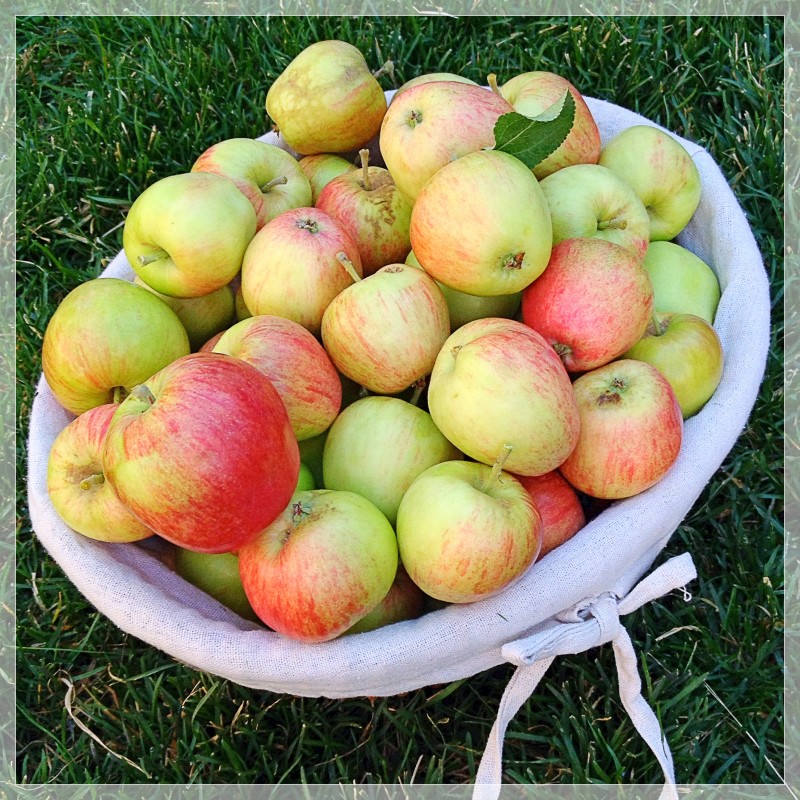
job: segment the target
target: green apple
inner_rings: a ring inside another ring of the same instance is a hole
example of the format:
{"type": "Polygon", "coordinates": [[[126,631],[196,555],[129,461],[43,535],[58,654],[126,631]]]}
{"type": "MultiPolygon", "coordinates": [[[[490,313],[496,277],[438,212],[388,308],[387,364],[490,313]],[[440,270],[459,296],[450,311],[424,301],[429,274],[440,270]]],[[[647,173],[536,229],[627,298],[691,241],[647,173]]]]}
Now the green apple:
{"type": "Polygon", "coordinates": [[[511,475],[502,471],[501,458],[494,467],[463,461],[444,462],[431,467],[415,479],[402,499],[397,516],[397,537],[401,560],[411,578],[426,594],[443,601],[457,603],[472,602],[495,594],[520,577],[534,561],[540,549],[542,524],[541,518],[525,488],[511,475]]]}
{"type": "Polygon", "coordinates": [[[102,450],[109,424],[118,406],[112,404],[104,404],[84,412],[60,431],[50,450],[47,468],[47,489],[52,504],[61,519],[76,532],[95,540],[111,542],[127,542],[138,541],[152,536],[154,532],[142,523],[119,499],[105,476],[102,464],[102,450]]]}
{"type": "Polygon", "coordinates": [[[119,401],[135,386],[175,360],[189,353],[190,347],[186,331],[174,311],[152,293],[128,281],[114,278],[98,278],[81,284],[69,293],[56,309],[45,331],[42,353],[42,364],[45,377],[58,402],[76,415],[96,406],[119,401]]]}
{"type": "Polygon", "coordinates": [[[461,455],[436,427],[429,413],[399,398],[380,396],[370,396],[357,401],[342,412],[330,428],[324,449],[323,462],[324,485],[330,489],[353,491],[365,497],[377,506],[394,525],[402,496],[415,478],[427,468],[439,462],[460,459],[461,455]]]}
{"type": "Polygon", "coordinates": [[[390,590],[397,571],[398,561],[397,540],[391,525],[382,513],[366,499],[352,492],[317,490],[296,493],[283,513],[253,540],[239,550],[240,572],[246,595],[259,618],[272,628],[288,637],[305,642],[327,641],[343,633],[378,605],[390,590]]]}
{"type": "Polygon", "coordinates": [[[428,385],[428,408],[435,424],[449,440],[466,455],[489,465],[493,464],[506,444],[513,447],[507,463],[509,471],[523,475],[539,475],[557,468],[575,446],[579,431],[579,420],[569,376],[558,354],[542,336],[524,324],[511,320],[490,318],[471,322],[456,330],[443,345],[435,363],[428,385]]]}
{"type": "Polygon", "coordinates": [[[237,321],[241,321],[249,318],[253,316],[246,304],[244,300],[242,285],[239,281],[235,295],[235,316],[237,321]]]}
{"type": "Polygon", "coordinates": [[[691,157],[684,147],[667,132],[649,125],[637,125],[626,129],[612,138],[601,151],[599,164],[610,169],[632,186],[650,215],[650,240],[671,240],[687,225],[698,206],[702,187],[699,172],[691,157]]]}
{"type": "Polygon", "coordinates": [[[303,440],[298,443],[302,463],[312,474],[315,485],[313,488],[324,488],[322,463],[324,448],[329,429],[325,431],[314,437],[303,440]]]}
{"type": "Polygon", "coordinates": [[[240,576],[238,555],[234,553],[222,553],[214,554],[197,552],[178,547],[175,554],[175,571],[183,578],[244,618],[256,622],[260,622],[245,595],[240,576]]]}
{"type": "Polygon", "coordinates": [[[646,208],[631,186],[606,167],[595,164],[576,164],[557,171],[542,180],[540,184],[550,211],[553,228],[553,243],[580,237],[598,238],[620,245],[642,260],[648,248],[650,221],[646,208]]]}
{"type": "Polygon", "coordinates": [[[149,186],[134,202],[125,221],[123,232],[123,247],[128,261],[142,280],[160,293],[174,297],[196,297],[210,294],[231,282],[240,270],[245,250],[256,231],[256,214],[250,202],[232,180],[209,172],[191,172],[166,177],[149,186]]]}
{"type": "Polygon", "coordinates": [[[710,266],[692,252],[674,242],[660,241],[651,243],[645,256],[644,265],[650,276],[654,289],[655,311],[691,314],[698,316],[713,324],[720,297],[720,286],[717,278],[710,266]]]}
{"type": "Polygon", "coordinates": [[[438,281],[454,289],[471,294],[490,296],[507,295],[519,292],[535,280],[547,267],[552,245],[552,224],[546,199],[537,179],[521,161],[504,152],[481,151],[465,155],[441,168],[422,189],[412,210],[410,233],[412,248],[423,269],[438,281]]]}
{"type": "Polygon", "coordinates": [[[286,143],[300,154],[337,153],[353,150],[363,146],[378,134],[387,106],[384,93],[359,50],[348,43],[336,39],[313,43],[296,56],[271,86],[266,96],[266,109],[286,143]]]}
{"type": "Polygon", "coordinates": [[[696,414],[708,401],[721,381],[724,361],[721,343],[714,329],[706,320],[691,314],[656,313],[641,340],[625,353],[624,357],[646,362],[655,367],[666,377],[676,394],[684,419],[696,414]]]}
{"type": "Polygon", "coordinates": [[[303,157],[299,160],[299,165],[309,181],[312,192],[312,197],[310,205],[315,205],[321,191],[333,178],[356,169],[355,165],[343,157],[333,154],[317,154],[303,157]]]}
{"type": "Polygon", "coordinates": [[[308,178],[294,157],[279,147],[258,140],[245,138],[233,138],[214,144],[198,157],[191,169],[192,172],[210,172],[231,179],[251,203],[256,214],[257,230],[261,229],[269,220],[290,209],[309,206],[312,202],[312,191],[308,178]]]}
{"type": "Polygon", "coordinates": [[[235,311],[234,294],[229,284],[208,295],[192,298],[176,298],[161,294],[144,282],[140,277],[136,275],[134,283],[152,292],[162,299],[177,315],[186,330],[192,351],[197,351],[212,337],[224,330],[233,322],[235,311]]]}
{"type": "MultiPolygon", "coordinates": [[[[485,297],[464,293],[436,281],[448,305],[451,332],[465,324],[480,318],[493,317],[513,318],[520,306],[521,300],[521,293],[485,297]]],[[[423,269],[412,250],[406,258],[405,263],[416,268],[423,269]]]]}
{"type": "Polygon", "coordinates": [[[533,168],[534,175],[540,180],[560,169],[576,164],[597,164],[601,146],[599,130],[591,112],[582,96],[570,82],[558,74],[545,71],[534,71],[516,75],[498,90],[518,113],[535,119],[561,100],[567,90],[571,93],[575,102],[575,117],[572,128],[563,143],[550,155],[533,168]]]}
{"type": "Polygon", "coordinates": [[[444,72],[438,72],[436,73],[428,73],[417,76],[407,81],[398,88],[394,95],[392,102],[402,93],[415,86],[428,83],[445,81],[469,84],[477,86],[475,82],[469,79],[454,73],[444,72]]]}
{"type": "Polygon", "coordinates": [[[310,468],[306,464],[301,461],[298,482],[295,491],[310,491],[317,488],[314,476],[310,468]]]}

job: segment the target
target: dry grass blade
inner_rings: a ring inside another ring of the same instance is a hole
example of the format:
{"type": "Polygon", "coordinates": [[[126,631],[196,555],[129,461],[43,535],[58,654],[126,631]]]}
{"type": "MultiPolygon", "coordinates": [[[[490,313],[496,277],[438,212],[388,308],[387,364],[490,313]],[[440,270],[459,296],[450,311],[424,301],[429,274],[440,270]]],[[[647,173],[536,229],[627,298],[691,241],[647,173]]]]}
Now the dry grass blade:
{"type": "Polygon", "coordinates": [[[68,687],[64,700],[64,705],[69,716],[77,726],[110,754],[116,758],[121,760],[144,774],[150,780],[152,780],[152,776],[140,766],[125,756],[118,753],[110,748],[86,725],[78,718],[72,708],[72,701],[74,694],[74,684],[66,678],[59,679],[68,687]]]}

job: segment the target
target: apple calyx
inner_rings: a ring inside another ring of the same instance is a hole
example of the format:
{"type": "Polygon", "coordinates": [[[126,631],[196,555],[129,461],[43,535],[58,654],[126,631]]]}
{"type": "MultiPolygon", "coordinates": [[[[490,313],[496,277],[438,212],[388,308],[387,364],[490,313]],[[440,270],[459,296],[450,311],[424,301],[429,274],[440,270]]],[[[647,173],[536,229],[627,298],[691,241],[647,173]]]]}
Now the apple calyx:
{"type": "Polygon", "coordinates": [[[423,117],[421,111],[417,110],[412,110],[409,115],[407,123],[408,123],[409,127],[414,128],[423,121],[423,117]]]}
{"type": "Polygon", "coordinates": [[[450,353],[451,351],[451,355],[455,358],[458,354],[461,349],[462,349],[463,345],[457,345],[453,347],[452,347],[450,353]]]}
{"type": "Polygon", "coordinates": [[[100,473],[95,473],[88,476],[80,481],[79,486],[81,490],[87,491],[95,486],[102,485],[105,481],[104,475],[101,471],[100,473]]]}
{"type": "Polygon", "coordinates": [[[354,267],[352,262],[342,250],[336,253],[336,258],[343,266],[349,275],[353,280],[356,283],[362,280],[361,276],[357,272],[354,267]]]}
{"type": "Polygon", "coordinates": [[[161,250],[160,252],[152,254],[146,255],[141,255],[137,257],[137,263],[142,267],[159,260],[163,258],[167,255],[166,251],[161,250]]]}
{"type": "Polygon", "coordinates": [[[497,95],[502,97],[502,94],[499,88],[497,81],[497,77],[495,73],[492,73],[487,76],[487,81],[492,92],[497,95]]]}
{"type": "Polygon", "coordinates": [[[311,233],[315,234],[319,232],[319,226],[317,222],[309,218],[303,220],[299,220],[296,225],[299,229],[308,231],[311,233]]]}
{"type": "Polygon", "coordinates": [[[297,523],[300,522],[310,515],[312,509],[310,505],[302,503],[302,501],[298,501],[292,504],[292,516],[293,522],[297,523]]]}
{"type": "Polygon", "coordinates": [[[362,179],[362,185],[365,191],[370,192],[371,188],[369,176],[369,150],[363,147],[359,152],[361,162],[363,178],[362,179]]]}
{"type": "Polygon", "coordinates": [[[498,479],[502,471],[504,466],[512,451],[513,445],[507,443],[503,445],[503,449],[493,465],[490,473],[481,490],[486,493],[489,489],[498,479]]]}
{"type": "Polygon", "coordinates": [[[525,255],[524,251],[506,256],[502,264],[502,269],[514,270],[518,270],[522,268],[525,255]]]}
{"type": "Polygon", "coordinates": [[[284,185],[288,183],[288,177],[284,175],[274,178],[259,188],[262,193],[269,193],[270,190],[276,186],[280,185],[284,185]]]}
{"type": "Polygon", "coordinates": [[[146,384],[140,384],[135,386],[134,386],[130,393],[131,396],[151,406],[157,401],[155,396],[146,384]]]}
{"type": "Polygon", "coordinates": [[[622,378],[614,378],[611,382],[609,388],[597,397],[597,404],[601,406],[608,405],[619,405],[622,401],[621,393],[627,388],[627,384],[622,378]]]}

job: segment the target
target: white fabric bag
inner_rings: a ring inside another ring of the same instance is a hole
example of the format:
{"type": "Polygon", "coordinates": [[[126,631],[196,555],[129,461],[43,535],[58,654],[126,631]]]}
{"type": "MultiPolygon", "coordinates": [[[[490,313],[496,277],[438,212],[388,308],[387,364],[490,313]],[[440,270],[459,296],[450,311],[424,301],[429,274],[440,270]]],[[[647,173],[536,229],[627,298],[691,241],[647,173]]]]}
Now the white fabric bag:
{"type": "MultiPolygon", "coordinates": [[[[595,617],[593,600],[623,599],[648,569],[725,458],[745,426],[763,376],[769,343],[769,288],[761,257],[744,215],[719,168],[707,152],[695,144],[679,138],[697,164],[704,185],[698,211],[678,240],[715,268],[723,292],[714,324],[726,354],[724,374],[717,392],[701,412],[686,422],[683,446],[676,464],[657,485],[637,496],[613,504],[569,541],[536,563],[517,583],[493,598],[467,605],[454,605],[407,622],[321,644],[297,643],[247,622],[175,575],[142,546],[100,543],[75,534],[57,516],[46,494],[46,460],[54,437],[73,417],[58,405],[42,377],[33,406],[29,442],[29,504],[34,530],[45,548],[90,602],[122,629],[187,664],[245,686],[298,695],[331,697],[386,696],[467,677],[509,660],[522,664],[532,663],[503,645],[535,634],[553,637],[552,630],[582,624],[586,634],[587,612],[595,617]],[[562,613],[577,608],[570,618],[562,613]]],[[[653,123],[605,101],[586,100],[599,125],[603,142],[630,125],[653,123]]],[[[681,561],[659,584],[636,593],[650,599],[684,584],[694,574],[690,559],[681,561]]],[[[613,637],[620,631],[602,629],[550,648],[550,654],[580,651],[613,637]]],[[[132,270],[120,252],[103,275],[132,278],[132,270]]],[[[494,784],[499,778],[499,764],[485,769],[482,779],[494,784]]],[[[263,140],[279,144],[277,136],[268,134],[263,140]]],[[[534,638],[533,653],[542,642],[534,638]]]]}

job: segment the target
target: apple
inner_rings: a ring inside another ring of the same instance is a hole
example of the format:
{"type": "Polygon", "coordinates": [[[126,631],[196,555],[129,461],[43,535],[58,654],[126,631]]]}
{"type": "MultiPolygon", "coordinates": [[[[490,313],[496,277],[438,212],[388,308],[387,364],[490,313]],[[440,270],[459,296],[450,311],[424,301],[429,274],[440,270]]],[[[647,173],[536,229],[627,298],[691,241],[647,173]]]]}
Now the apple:
{"type": "Polygon", "coordinates": [[[482,151],[465,155],[441,168],[420,192],[412,211],[410,233],[412,248],[423,269],[437,280],[454,289],[471,294],[491,296],[512,294],[525,288],[543,272],[551,255],[552,229],[549,209],[540,185],[529,169],[518,159],[504,152],[482,151]]]}
{"type": "Polygon", "coordinates": [[[253,316],[246,304],[244,300],[241,282],[239,282],[236,291],[234,300],[235,304],[235,317],[238,322],[249,318],[253,316]]]}
{"type": "Polygon", "coordinates": [[[311,473],[315,484],[313,488],[325,488],[323,479],[322,462],[325,442],[330,428],[326,431],[314,437],[298,442],[301,460],[301,463],[307,467],[311,473]]]}
{"type": "Polygon", "coordinates": [[[462,83],[477,86],[475,82],[469,79],[454,73],[444,72],[439,72],[435,73],[427,73],[413,78],[407,81],[397,89],[392,100],[393,103],[398,96],[412,87],[433,82],[440,82],[444,81],[462,83]]]}
{"type": "Polygon", "coordinates": [[[563,168],[541,181],[541,187],[550,211],[553,228],[553,244],[576,237],[592,237],[609,241],[626,248],[640,259],[644,258],[649,242],[650,217],[642,202],[629,184],[605,167],[595,164],[579,164],[563,168]]]}
{"type": "Polygon", "coordinates": [[[434,280],[422,271],[399,263],[382,268],[372,275],[350,286],[334,298],[323,315],[321,332],[324,345],[334,364],[346,376],[377,394],[397,394],[430,373],[439,351],[449,334],[450,326],[446,301],[434,280]]]}
{"type": "Polygon", "coordinates": [[[538,476],[514,476],[528,492],[542,519],[542,543],[539,559],[548,553],[568,540],[586,524],[586,518],[579,498],[575,491],[557,470],[538,476]]]}
{"type": "Polygon", "coordinates": [[[202,553],[177,547],[175,558],[175,571],[185,580],[203,591],[245,619],[255,622],[261,622],[252,609],[243,589],[239,572],[239,559],[236,553],[202,553]]]}
{"type": "Polygon", "coordinates": [[[201,552],[227,552],[236,550],[270,524],[287,505],[298,480],[300,458],[297,445],[284,404],[269,380],[250,364],[222,354],[197,353],[180,358],[132,390],[111,419],[102,456],[104,472],[122,502],[147,525],[173,544],[201,552]]]}
{"type": "Polygon", "coordinates": [[[484,88],[461,82],[438,81],[425,83],[410,88],[394,98],[381,125],[380,146],[386,165],[401,193],[413,203],[426,183],[444,166],[465,155],[494,145],[494,126],[499,116],[513,111],[512,106],[500,96],[484,88]]]}
{"type": "MultiPolygon", "coordinates": [[[[447,303],[450,319],[451,332],[470,321],[487,317],[501,317],[512,318],[520,307],[521,293],[517,292],[513,294],[486,297],[468,294],[451,288],[441,283],[437,283],[447,303]]],[[[405,263],[415,268],[423,269],[412,250],[406,258],[405,263]]]]}
{"type": "Polygon", "coordinates": [[[649,125],[636,125],[622,131],[607,142],[601,152],[599,163],[610,169],[631,185],[645,206],[650,217],[650,240],[671,240],[685,227],[697,208],[701,193],[701,179],[694,161],[682,145],[667,132],[649,125]]]}
{"type": "Polygon", "coordinates": [[[556,349],[569,372],[579,372],[596,368],[618,357],[641,338],[651,317],[653,305],[653,291],[649,277],[639,258],[620,246],[597,238],[577,238],[563,241],[555,246],[549,264],[543,275],[523,292],[522,311],[525,324],[537,331],[556,349]]]}
{"type": "Polygon", "coordinates": [[[401,499],[413,480],[428,467],[440,462],[459,459],[461,455],[436,427],[429,413],[397,397],[370,396],[359,400],[343,411],[330,428],[323,453],[323,480],[326,488],[356,492],[371,501],[394,524],[401,499]]]}
{"type": "Polygon", "coordinates": [[[600,155],[601,143],[598,127],[585,101],[574,85],[558,74],[545,71],[533,71],[517,75],[500,87],[500,93],[513,107],[516,112],[532,118],[538,117],[561,100],[568,90],[575,101],[575,118],[571,130],[559,148],[533,168],[534,175],[540,180],[560,169],[576,164],[596,164],[600,155]]]}
{"type": "Polygon", "coordinates": [[[402,621],[414,619],[422,615],[425,605],[425,595],[419,587],[411,580],[403,566],[399,564],[394,582],[386,596],[376,607],[347,630],[345,634],[363,633],[402,621]]]}
{"type": "Polygon", "coordinates": [[[706,320],[691,314],[656,313],[642,338],[624,354],[625,358],[636,359],[646,362],[657,368],[667,379],[674,390],[685,419],[697,413],[713,395],[722,378],[724,361],[721,343],[713,327],[706,320]]]}
{"type": "Polygon", "coordinates": [[[173,361],[189,353],[190,347],[186,331],[175,313],[152,293],[127,281],[115,278],[98,278],[86,282],[73,289],[57,307],[45,330],[42,349],[42,365],[45,378],[58,402],[71,413],[79,414],[96,406],[119,401],[130,389],[173,361]]]}
{"type": "Polygon", "coordinates": [[[220,331],[209,339],[199,348],[198,352],[212,352],[217,343],[224,333],[226,331],[220,331]]]}
{"type": "Polygon", "coordinates": [[[103,445],[110,421],[117,408],[115,404],[104,404],[84,412],[60,431],[51,448],[47,468],[47,489],[53,507],[64,522],[78,533],[93,539],[110,542],[129,542],[138,541],[154,535],[154,531],[145,526],[118,498],[110,484],[106,481],[101,459],[103,445]]]}
{"type": "Polygon", "coordinates": [[[243,259],[241,284],[244,303],[253,315],[276,315],[295,321],[313,333],[318,333],[325,310],[333,299],[363,273],[357,245],[348,231],[337,221],[321,209],[303,208],[286,212],[270,222],[255,236],[248,247],[243,259]]]}
{"type": "Polygon", "coordinates": [[[384,266],[403,261],[411,248],[409,233],[411,205],[398,190],[389,171],[380,167],[369,167],[367,150],[361,150],[362,169],[345,173],[334,178],[324,187],[317,200],[316,207],[334,217],[352,236],[358,247],[365,278],[384,266]]]}
{"type": "Polygon", "coordinates": [[[259,618],[276,631],[302,642],[319,642],[329,640],[343,633],[378,605],[390,590],[396,574],[398,564],[397,541],[391,525],[381,512],[365,498],[351,492],[317,490],[296,493],[288,506],[273,523],[239,551],[240,572],[246,595],[259,618]]]}
{"type": "Polygon", "coordinates": [[[315,490],[317,487],[314,475],[309,466],[301,461],[298,481],[294,492],[315,490]]]}
{"type": "Polygon", "coordinates": [[[134,283],[153,293],[164,301],[176,314],[186,330],[192,351],[200,350],[211,337],[227,328],[233,322],[235,311],[234,293],[228,284],[208,295],[192,298],[176,298],[161,294],[147,285],[143,280],[136,275],[134,283]]]}
{"type": "Polygon", "coordinates": [[[580,434],[576,447],[560,468],[562,474],[574,488],[593,497],[604,499],[621,499],[635,495],[652,486],[665,475],[678,456],[682,442],[683,422],[680,406],[668,381],[656,368],[642,361],[623,359],[584,374],[574,382],[573,388],[580,415],[580,434]]]}
{"type": "Polygon", "coordinates": [[[285,406],[294,434],[298,440],[314,437],[326,430],[338,415],[341,403],[342,387],[337,373],[323,347],[311,333],[296,322],[277,316],[261,315],[238,322],[226,331],[214,347],[214,352],[230,355],[255,367],[273,384],[285,406]]]}
{"type": "Polygon", "coordinates": [[[249,200],[256,214],[257,230],[280,213],[298,207],[305,207],[312,204],[312,193],[310,182],[294,157],[279,147],[255,139],[233,138],[214,144],[199,156],[191,168],[191,172],[209,172],[229,178],[249,200]]]}
{"type": "Polygon", "coordinates": [[[271,86],[266,96],[266,110],[277,126],[285,142],[300,154],[338,153],[360,148],[378,134],[387,106],[384,93],[359,50],[348,43],[336,39],[313,43],[296,56],[271,86]]]}
{"type": "Polygon", "coordinates": [[[250,202],[232,180],[209,172],[191,172],[164,177],[150,186],[136,198],[126,218],[123,230],[123,248],[128,261],[142,280],[161,294],[182,298],[207,295],[228,284],[240,270],[245,250],[256,231],[256,215],[250,202]]]}
{"type": "Polygon", "coordinates": [[[713,324],[720,297],[720,287],[716,275],[709,265],[689,250],[673,242],[659,241],[650,244],[643,264],[650,275],[654,290],[654,311],[692,314],[698,316],[713,324]]]}
{"type": "Polygon", "coordinates": [[[506,465],[510,472],[523,475],[541,475],[558,467],[574,448],[579,432],[579,418],[569,377],[558,355],[542,336],[524,324],[512,320],[489,318],[468,323],[453,333],[444,344],[436,360],[428,385],[428,407],[434,422],[448,440],[466,455],[488,465],[492,465],[507,444],[513,448],[506,465]]]}
{"type": "Polygon", "coordinates": [[[527,492],[517,480],[502,470],[502,458],[492,467],[473,462],[449,461],[432,466],[415,479],[401,501],[397,518],[397,538],[401,561],[414,583],[433,598],[454,603],[472,602],[495,594],[519,578],[537,558],[541,542],[541,518],[527,492]]]}
{"type": "Polygon", "coordinates": [[[355,165],[343,157],[333,154],[316,154],[302,157],[298,163],[305,174],[310,184],[312,192],[311,202],[303,205],[315,205],[321,191],[333,178],[356,169],[355,165]]]}

